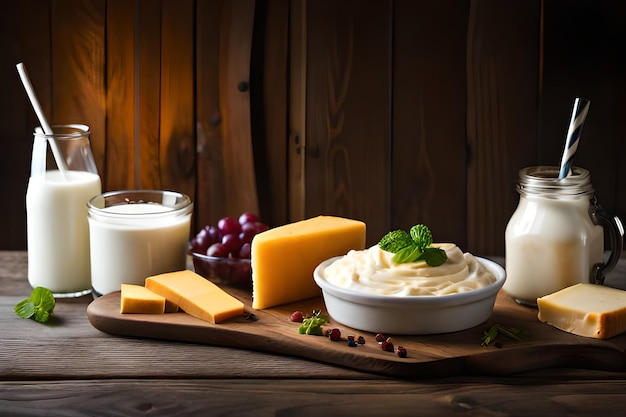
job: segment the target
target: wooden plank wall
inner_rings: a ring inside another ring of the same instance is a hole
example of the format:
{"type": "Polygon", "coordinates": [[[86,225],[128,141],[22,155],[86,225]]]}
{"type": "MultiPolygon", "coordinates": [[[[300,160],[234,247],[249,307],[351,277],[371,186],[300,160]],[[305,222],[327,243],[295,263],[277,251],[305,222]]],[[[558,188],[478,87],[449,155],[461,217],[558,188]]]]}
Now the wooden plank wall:
{"type": "Polygon", "coordinates": [[[194,229],[245,210],[258,211],[271,226],[320,214],[342,215],[367,221],[369,245],[388,230],[421,222],[431,225],[437,241],[455,241],[464,249],[483,255],[504,255],[504,228],[519,199],[514,189],[518,169],[530,165],[559,163],[574,97],[581,95],[593,100],[575,164],[591,169],[600,202],[626,219],[623,130],[626,76],[626,7],[619,1],[561,0],[374,0],[366,2],[354,0],[160,0],[24,0],[5,4],[0,15],[0,78],[5,93],[0,99],[0,183],[5,199],[0,218],[0,249],[26,248],[24,198],[28,175],[32,131],[37,123],[15,72],[15,64],[24,61],[47,113],[54,122],[87,122],[93,129],[92,145],[105,189],[166,188],[190,193],[195,203],[194,229]]]}

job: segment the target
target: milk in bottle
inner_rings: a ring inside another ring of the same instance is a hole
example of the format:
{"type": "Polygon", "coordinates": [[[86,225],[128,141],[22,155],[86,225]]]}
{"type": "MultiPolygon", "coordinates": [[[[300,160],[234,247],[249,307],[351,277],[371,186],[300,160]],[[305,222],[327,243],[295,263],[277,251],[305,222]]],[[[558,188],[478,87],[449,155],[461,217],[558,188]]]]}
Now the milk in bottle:
{"type": "Polygon", "coordinates": [[[51,290],[56,297],[70,297],[88,294],[91,288],[90,267],[89,232],[87,217],[87,202],[94,196],[101,192],[101,182],[96,170],[89,142],[89,128],[84,125],[62,125],[53,127],[53,138],[65,162],[62,171],[57,167],[51,154],[47,154],[49,137],[38,128],[35,133],[31,173],[26,194],[28,261],[28,280],[32,287],[42,286],[51,290]]]}
{"type": "Polygon", "coordinates": [[[517,189],[520,195],[519,205],[508,222],[505,233],[505,264],[507,278],[503,287],[506,293],[519,303],[534,306],[538,298],[578,283],[589,282],[601,283],[606,273],[613,268],[622,249],[622,226],[618,219],[609,215],[596,203],[589,171],[575,166],[571,176],[558,180],[558,167],[526,167],[520,171],[517,189]],[[605,227],[611,237],[612,252],[608,262],[604,264],[604,243],[605,227]]]}

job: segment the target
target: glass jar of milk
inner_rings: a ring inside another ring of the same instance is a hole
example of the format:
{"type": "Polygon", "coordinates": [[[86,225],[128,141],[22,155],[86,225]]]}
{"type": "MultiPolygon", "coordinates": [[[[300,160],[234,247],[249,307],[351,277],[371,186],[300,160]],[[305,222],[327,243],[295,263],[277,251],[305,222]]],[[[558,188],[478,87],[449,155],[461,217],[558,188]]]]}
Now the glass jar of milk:
{"type": "Polygon", "coordinates": [[[108,192],[94,197],[88,204],[88,216],[90,231],[92,293],[95,297],[121,290],[121,283],[143,285],[147,277],[162,273],[184,270],[186,267],[191,218],[193,207],[191,200],[187,195],[172,191],[150,190],[127,190],[108,192]]]}
{"type": "Polygon", "coordinates": [[[605,276],[616,264],[622,249],[624,232],[619,218],[610,215],[597,204],[589,171],[579,167],[573,167],[570,175],[563,179],[558,179],[559,167],[537,166],[522,169],[519,173],[519,181],[516,188],[520,195],[519,204],[509,221],[505,234],[505,263],[507,278],[503,288],[507,294],[521,304],[536,306],[536,299],[577,283],[590,282],[601,284],[605,276]],[[604,231],[606,227],[612,251],[607,262],[604,262],[604,231]]]}
{"type": "Polygon", "coordinates": [[[42,286],[51,290],[56,297],[73,297],[88,294],[91,289],[89,244],[89,232],[87,218],[87,203],[92,197],[101,193],[101,183],[94,160],[89,141],[90,131],[88,126],[81,124],[52,126],[53,135],[45,135],[40,127],[35,129],[31,166],[31,173],[26,194],[28,262],[28,280],[32,287],[42,286]]]}

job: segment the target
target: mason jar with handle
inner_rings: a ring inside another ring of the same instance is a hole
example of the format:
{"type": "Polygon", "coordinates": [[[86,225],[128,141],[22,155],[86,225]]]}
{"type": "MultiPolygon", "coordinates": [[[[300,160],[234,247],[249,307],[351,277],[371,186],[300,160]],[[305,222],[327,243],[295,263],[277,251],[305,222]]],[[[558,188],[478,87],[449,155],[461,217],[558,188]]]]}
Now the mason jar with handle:
{"type": "Polygon", "coordinates": [[[616,264],[622,251],[624,231],[619,218],[606,212],[597,202],[589,171],[579,167],[572,167],[572,174],[562,179],[558,179],[559,168],[550,166],[524,167],[519,173],[519,181],[516,188],[520,195],[519,204],[508,223],[505,234],[505,264],[507,278],[503,288],[507,294],[520,304],[537,306],[537,298],[553,293],[571,285],[590,282],[602,285],[605,276],[616,264]],[[605,234],[610,245],[610,255],[605,263],[604,250],[605,234]]]}

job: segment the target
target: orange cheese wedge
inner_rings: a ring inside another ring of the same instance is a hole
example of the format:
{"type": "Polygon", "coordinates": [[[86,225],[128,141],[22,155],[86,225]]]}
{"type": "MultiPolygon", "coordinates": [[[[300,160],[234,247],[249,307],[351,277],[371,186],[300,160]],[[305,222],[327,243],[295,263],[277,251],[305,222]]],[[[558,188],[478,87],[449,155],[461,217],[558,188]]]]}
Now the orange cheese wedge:
{"type": "Polygon", "coordinates": [[[165,298],[142,286],[130,284],[121,284],[121,294],[120,313],[135,313],[158,314],[163,314],[165,310],[165,298]]]}
{"type": "Polygon", "coordinates": [[[244,304],[224,291],[213,283],[192,271],[185,270],[153,276],[146,278],[145,287],[164,297],[188,314],[211,323],[219,323],[234,317],[241,316],[244,311],[244,304]]]}
{"type": "Polygon", "coordinates": [[[313,271],[321,262],[335,256],[345,255],[349,250],[364,250],[366,236],[366,224],[360,221],[332,216],[319,216],[305,220],[270,229],[255,236],[251,246],[251,257],[253,288],[253,309],[263,309],[318,296],[322,293],[313,278],[313,271]]]}

